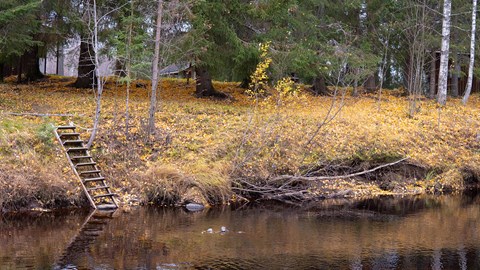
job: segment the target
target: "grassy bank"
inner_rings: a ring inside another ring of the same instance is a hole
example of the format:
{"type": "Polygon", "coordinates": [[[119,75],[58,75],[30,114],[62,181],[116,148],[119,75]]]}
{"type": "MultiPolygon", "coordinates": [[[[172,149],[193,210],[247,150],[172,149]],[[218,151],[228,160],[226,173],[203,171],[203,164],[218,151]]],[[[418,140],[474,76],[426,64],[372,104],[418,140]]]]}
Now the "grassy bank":
{"type": "MultiPolygon", "coordinates": [[[[451,99],[446,107],[439,110],[432,100],[419,100],[420,109],[413,118],[407,115],[408,100],[394,91],[383,95],[379,103],[376,96],[345,97],[344,106],[333,119],[326,117],[329,111],[336,112],[340,105],[338,101],[331,110],[332,97],[314,97],[304,91],[295,96],[272,95],[257,102],[232,83],[215,83],[216,88],[233,96],[228,100],[197,99],[193,96],[194,84],[181,80],[162,80],[156,124],[157,131],[153,139],[149,141],[143,132],[148,113],[148,85],[136,83],[130,94],[130,125],[128,137],[125,136],[125,86],[110,82],[106,85],[103,101],[101,127],[92,152],[123,202],[136,201],[171,204],[187,200],[203,201],[212,204],[225,202],[235,198],[231,189],[232,184],[246,179],[254,184],[279,175],[296,175],[315,172],[319,175],[346,174],[367,169],[405,157],[410,158],[401,165],[352,179],[323,180],[321,185],[317,185],[314,192],[332,194],[348,188],[355,197],[375,194],[416,193],[464,189],[466,179],[474,183],[480,174],[480,157],[479,126],[480,98],[475,94],[465,107],[459,99],[451,99]],[[325,119],[331,122],[322,126],[325,119]]],[[[93,91],[66,87],[72,82],[71,78],[51,77],[45,81],[28,85],[0,84],[0,205],[5,209],[33,206],[45,207],[75,205],[81,204],[84,200],[59,146],[51,134],[50,124],[65,124],[72,121],[81,128],[91,128],[95,104],[93,91]],[[74,116],[48,118],[10,115],[11,112],[50,113],[72,114],[74,116]]],[[[83,132],[84,139],[88,138],[87,132],[83,132]]]]}

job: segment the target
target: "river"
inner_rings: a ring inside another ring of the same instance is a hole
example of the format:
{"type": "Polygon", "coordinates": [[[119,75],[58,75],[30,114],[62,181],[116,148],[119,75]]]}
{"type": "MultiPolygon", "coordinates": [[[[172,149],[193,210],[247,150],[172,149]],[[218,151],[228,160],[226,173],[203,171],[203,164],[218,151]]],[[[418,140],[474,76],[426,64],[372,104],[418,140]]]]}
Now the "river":
{"type": "Polygon", "coordinates": [[[468,195],[446,196],[387,197],[374,199],[352,200],[330,200],[299,208],[274,205],[252,205],[218,208],[192,213],[179,209],[148,207],[141,207],[127,211],[119,210],[112,214],[92,213],[81,211],[42,213],[31,215],[8,215],[0,218],[0,270],[17,269],[480,269],[480,196],[475,194],[468,195]],[[227,231],[221,233],[221,227],[225,227],[227,231]]]}

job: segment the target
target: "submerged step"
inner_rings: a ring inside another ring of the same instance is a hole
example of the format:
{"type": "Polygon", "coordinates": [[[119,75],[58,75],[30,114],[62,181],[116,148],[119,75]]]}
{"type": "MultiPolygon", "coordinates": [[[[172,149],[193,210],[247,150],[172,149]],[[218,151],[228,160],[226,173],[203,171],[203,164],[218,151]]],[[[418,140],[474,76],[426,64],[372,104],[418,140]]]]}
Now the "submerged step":
{"type": "Polygon", "coordinates": [[[114,204],[100,204],[96,206],[98,210],[113,210],[119,208],[114,204]]]}

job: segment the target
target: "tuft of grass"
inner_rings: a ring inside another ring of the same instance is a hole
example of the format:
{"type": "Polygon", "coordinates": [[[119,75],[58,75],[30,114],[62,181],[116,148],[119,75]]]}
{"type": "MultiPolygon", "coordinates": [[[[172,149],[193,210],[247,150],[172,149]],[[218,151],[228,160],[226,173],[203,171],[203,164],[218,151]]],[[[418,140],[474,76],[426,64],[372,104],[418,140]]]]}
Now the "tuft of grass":
{"type": "Polygon", "coordinates": [[[40,125],[37,129],[36,135],[40,142],[44,144],[48,147],[52,147],[53,145],[53,133],[55,128],[53,124],[49,121],[45,119],[45,122],[40,125]]]}

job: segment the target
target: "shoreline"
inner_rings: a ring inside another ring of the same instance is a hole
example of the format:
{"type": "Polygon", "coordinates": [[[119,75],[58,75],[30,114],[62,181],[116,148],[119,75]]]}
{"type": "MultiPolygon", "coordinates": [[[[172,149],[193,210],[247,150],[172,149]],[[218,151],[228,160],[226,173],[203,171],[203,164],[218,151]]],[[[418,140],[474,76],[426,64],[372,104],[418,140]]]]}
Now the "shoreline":
{"type": "MultiPolygon", "coordinates": [[[[160,95],[162,106],[156,118],[156,133],[150,138],[146,138],[143,129],[148,111],[148,91],[142,87],[131,88],[129,133],[125,135],[125,87],[110,80],[105,87],[101,125],[91,152],[104,174],[123,204],[138,203],[161,205],[179,205],[190,201],[209,205],[219,205],[244,199],[281,200],[296,204],[302,203],[302,198],[313,201],[334,197],[452,193],[478,186],[480,173],[480,145],[478,138],[480,96],[474,94],[467,106],[461,105],[461,100],[452,99],[443,110],[440,121],[434,100],[422,99],[419,105],[422,109],[415,117],[408,117],[404,111],[409,101],[395,90],[385,91],[380,108],[374,96],[347,97],[340,113],[328,124],[317,128],[328,112],[331,97],[313,96],[306,91],[282,101],[281,106],[273,100],[267,98],[254,110],[254,100],[234,83],[215,82],[216,88],[232,96],[232,100],[199,99],[193,96],[195,84],[186,84],[185,80],[163,79],[160,95]],[[401,163],[361,175],[343,179],[337,176],[351,175],[406,158],[410,158],[401,163]],[[285,198],[284,192],[301,192],[296,198],[285,198]],[[285,189],[283,194],[263,192],[267,188],[271,190],[285,189]],[[321,177],[321,181],[311,181],[305,177],[321,177]],[[252,186],[263,188],[260,192],[252,192],[252,186]],[[277,177],[294,176],[279,182],[277,177]],[[336,180],[323,179],[329,175],[336,180]]],[[[67,87],[75,78],[52,76],[42,81],[31,84],[0,84],[0,204],[0,212],[29,208],[52,208],[87,205],[63,152],[53,137],[51,126],[74,122],[78,127],[86,128],[92,125],[95,103],[90,90],[67,87]]],[[[81,139],[88,140],[88,132],[82,132],[81,139]]]]}

